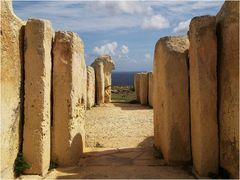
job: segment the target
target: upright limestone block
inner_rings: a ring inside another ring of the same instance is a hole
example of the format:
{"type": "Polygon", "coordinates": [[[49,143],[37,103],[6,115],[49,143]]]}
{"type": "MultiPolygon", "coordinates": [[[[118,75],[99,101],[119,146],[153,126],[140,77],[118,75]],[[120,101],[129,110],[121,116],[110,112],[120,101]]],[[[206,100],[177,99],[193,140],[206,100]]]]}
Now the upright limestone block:
{"type": "Polygon", "coordinates": [[[0,2],[1,14],[1,26],[0,24],[1,32],[1,41],[0,45],[1,51],[1,128],[0,132],[1,140],[1,160],[0,179],[14,179],[14,174],[13,165],[19,151],[22,137],[22,127],[21,125],[23,120],[22,117],[23,88],[23,77],[22,73],[23,59],[23,53],[24,49],[23,44],[23,37],[24,25],[22,21],[14,14],[12,7],[12,1],[7,1],[3,0],[0,2]]]}
{"type": "Polygon", "coordinates": [[[140,76],[140,82],[139,86],[140,92],[139,91],[140,99],[140,103],[143,105],[147,105],[148,103],[148,73],[141,73],[140,76]]]}
{"type": "Polygon", "coordinates": [[[84,47],[83,43],[77,34],[70,32],[66,32],[60,31],[55,33],[55,37],[53,49],[53,60],[54,64],[53,69],[53,122],[52,145],[52,161],[56,162],[59,166],[70,166],[76,164],[79,160],[79,158],[83,151],[85,135],[84,127],[85,105],[85,91],[86,93],[85,79],[86,67],[84,57],[84,47]]]}
{"type": "MultiPolygon", "coordinates": [[[[101,93],[102,89],[102,86],[104,86],[104,96],[103,103],[110,103],[111,101],[111,87],[112,83],[111,78],[112,70],[116,69],[115,68],[115,65],[110,55],[103,55],[101,56],[97,57],[93,63],[91,65],[95,70],[96,72],[96,76],[97,86],[96,85],[97,90],[96,90],[98,95],[98,91],[101,93]],[[101,66],[103,66],[103,82],[101,78],[102,76],[101,71],[102,73],[101,66]],[[101,64],[103,65],[100,65],[101,64]],[[100,84],[101,83],[103,84],[100,84]],[[99,88],[101,89],[98,89],[99,88]]],[[[99,101],[98,104],[100,104],[102,103],[100,99],[102,94],[99,94],[99,98],[97,94],[97,99],[99,99],[99,101]]]]}
{"type": "Polygon", "coordinates": [[[217,15],[217,25],[218,47],[218,104],[219,109],[218,112],[218,120],[220,127],[220,166],[229,172],[231,178],[239,178],[239,1],[226,1],[225,2],[219,13],[217,15]]]}
{"type": "Polygon", "coordinates": [[[105,93],[104,85],[105,87],[104,82],[104,70],[103,63],[98,63],[100,64],[95,65],[95,72],[96,86],[96,90],[95,88],[96,94],[96,102],[99,106],[100,105],[104,103],[104,91],[105,93]]]}
{"type": "Polygon", "coordinates": [[[25,61],[25,91],[24,114],[24,131],[23,152],[25,159],[31,166],[31,168],[26,170],[25,174],[36,174],[43,175],[47,173],[49,167],[50,161],[50,135],[51,113],[51,72],[52,70],[51,53],[53,34],[53,30],[50,22],[46,20],[38,19],[28,19],[25,29],[25,55],[24,53],[25,61]]]}
{"type": "Polygon", "coordinates": [[[191,122],[192,153],[194,169],[199,176],[206,177],[211,173],[218,173],[218,135],[217,112],[217,79],[216,75],[217,51],[216,26],[216,18],[213,16],[202,16],[200,17],[196,17],[191,20],[189,34],[190,46],[189,50],[190,64],[190,88],[191,122]]]}
{"type": "Polygon", "coordinates": [[[153,72],[149,72],[148,75],[148,103],[152,108],[153,106],[153,72]]]}
{"type": "Polygon", "coordinates": [[[92,108],[90,107],[94,106],[95,102],[95,73],[94,69],[90,66],[87,66],[87,108],[92,108]]]}
{"type": "Polygon", "coordinates": [[[189,88],[188,71],[188,54],[189,42],[186,36],[174,36],[172,37],[164,37],[159,40],[155,46],[154,61],[154,65],[153,70],[154,74],[153,78],[154,84],[153,96],[154,100],[154,144],[162,153],[168,164],[172,164],[187,163],[191,161],[190,134],[189,104],[189,97],[188,92],[189,88]]]}
{"type": "Polygon", "coordinates": [[[137,102],[140,102],[140,73],[136,73],[134,76],[134,84],[135,94],[137,102]]]}

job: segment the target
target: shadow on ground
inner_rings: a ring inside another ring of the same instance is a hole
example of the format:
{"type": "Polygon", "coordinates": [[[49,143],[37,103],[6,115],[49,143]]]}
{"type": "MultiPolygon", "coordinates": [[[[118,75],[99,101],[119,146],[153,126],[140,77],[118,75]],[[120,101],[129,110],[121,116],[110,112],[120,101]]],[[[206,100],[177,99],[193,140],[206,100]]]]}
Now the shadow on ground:
{"type": "Polygon", "coordinates": [[[150,106],[146,105],[136,104],[132,104],[124,102],[113,102],[112,104],[116,107],[118,107],[122,109],[123,110],[137,110],[135,111],[140,110],[145,110],[145,109],[147,110],[152,109],[150,106]]]}
{"type": "Polygon", "coordinates": [[[91,152],[85,152],[82,156],[77,166],[64,168],[58,168],[50,173],[46,178],[63,179],[96,179],[94,178],[103,179],[117,179],[138,178],[142,179],[149,178],[147,179],[158,178],[183,178],[185,179],[190,178],[194,178],[191,172],[190,167],[182,166],[167,166],[164,160],[158,156],[156,156],[156,152],[152,146],[152,137],[148,137],[143,142],[139,143],[139,147],[135,148],[114,148],[116,149],[98,148],[91,152]]]}

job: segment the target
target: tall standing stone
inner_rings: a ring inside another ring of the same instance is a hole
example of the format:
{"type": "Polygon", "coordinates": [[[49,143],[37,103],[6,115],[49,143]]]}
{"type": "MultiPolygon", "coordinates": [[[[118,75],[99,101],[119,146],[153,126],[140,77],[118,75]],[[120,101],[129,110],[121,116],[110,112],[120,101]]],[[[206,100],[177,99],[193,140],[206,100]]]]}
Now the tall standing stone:
{"type": "Polygon", "coordinates": [[[139,81],[140,83],[139,82],[139,87],[140,91],[139,89],[140,103],[143,105],[147,105],[148,103],[148,73],[141,73],[139,79],[140,77],[139,81]]]}
{"type": "Polygon", "coordinates": [[[84,127],[85,105],[85,91],[86,93],[85,79],[86,67],[84,57],[84,47],[83,43],[77,34],[70,32],[66,32],[60,31],[55,33],[55,37],[53,49],[53,60],[54,64],[53,69],[53,115],[52,160],[61,166],[68,166],[76,164],[79,160],[79,158],[83,151],[85,135],[84,127]]]}
{"type": "Polygon", "coordinates": [[[100,64],[95,65],[95,72],[96,86],[96,90],[95,88],[96,94],[96,103],[99,105],[104,104],[104,93],[105,91],[104,86],[105,88],[104,81],[104,68],[103,63],[98,63],[100,64]]]}
{"type": "Polygon", "coordinates": [[[51,113],[51,72],[52,70],[51,53],[53,34],[53,30],[50,22],[46,20],[38,19],[28,19],[25,29],[25,90],[24,115],[24,131],[23,152],[25,159],[31,166],[31,168],[26,170],[25,174],[36,174],[43,175],[47,173],[50,163],[50,135],[51,113]]]}
{"type": "Polygon", "coordinates": [[[148,103],[152,108],[153,106],[153,72],[149,72],[148,75],[148,103]]]}
{"type": "Polygon", "coordinates": [[[140,102],[140,88],[139,90],[140,86],[140,73],[136,73],[134,76],[134,84],[135,94],[137,102],[140,102]]]}
{"type": "Polygon", "coordinates": [[[156,147],[161,150],[166,161],[170,164],[187,163],[191,161],[190,140],[190,131],[189,108],[189,97],[188,92],[189,88],[188,71],[188,54],[189,42],[186,36],[175,36],[173,37],[162,37],[157,43],[155,47],[153,72],[154,74],[153,78],[154,84],[153,96],[154,100],[154,142],[156,147]]]}
{"type": "Polygon", "coordinates": [[[94,106],[95,102],[95,73],[94,69],[90,66],[87,66],[87,108],[92,108],[90,107],[94,106]]]}
{"type": "Polygon", "coordinates": [[[1,138],[1,166],[0,179],[14,179],[14,174],[13,165],[19,151],[22,137],[22,117],[23,85],[23,73],[23,50],[24,52],[23,43],[24,25],[23,21],[16,16],[13,11],[12,6],[12,1],[7,0],[3,0],[0,2],[1,14],[1,26],[0,24],[1,32],[1,44],[1,100],[1,128],[0,132],[1,138]]]}
{"type": "Polygon", "coordinates": [[[239,1],[226,1],[217,16],[218,52],[218,106],[219,107],[218,114],[218,119],[220,127],[220,166],[229,172],[231,178],[239,178],[239,1]]]}
{"type": "Polygon", "coordinates": [[[115,65],[110,55],[102,55],[95,59],[95,61],[90,65],[95,69],[96,77],[96,82],[97,102],[98,104],[105,103],[110,103],[111,101],[111,87],[112,83],[111,79],[112,69],[113,71],[115,69],[115,65]],[[104,88],[104,97],[102,100],[102,89],[102,85],[104,88]],[[102,78],[102,65],[103,67],[103,81],[102,78]],[[98,95],[99,93],[99,97],[98,95]]]}
{"type": "Polygon", "coordinates": [[[217,112],[217,79],[216,75],[217,51],[216,26],[216,18],[213,16],[203,16],[199,17],[196,17],[191,20],[189,34],[190,46],[189,50],[190,64],[190,87],[191,121],[191,129],[192,151],[194,169],[199,176],[206,177],[211,173],[218,173],[218,135],[217,112]]]}

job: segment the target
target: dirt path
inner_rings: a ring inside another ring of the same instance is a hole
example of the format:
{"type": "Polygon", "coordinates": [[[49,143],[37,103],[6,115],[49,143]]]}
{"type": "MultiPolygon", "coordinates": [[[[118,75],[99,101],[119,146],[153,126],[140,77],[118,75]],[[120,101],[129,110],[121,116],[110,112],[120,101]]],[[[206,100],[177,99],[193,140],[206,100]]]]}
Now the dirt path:
{"type": "Polygon", "coordinates": [[[138,104],[116,103],[111,103],[113,104],[108,104],[103,107],[95,107],[87,112],[85,125],[86,133],[86,147],[105,147],[109,148],[130,147],[137,147],[147,143],[153,144],[150,139],[153,135],[153,110],[147,106],[142,106],[138,104]]]}
{"type": "Polygon", "coordinates": [[[104,179],[108,178],[112,179],[117,178],[127,179],[132,178],[145,179],[158,178],[182,178],[184,179],[193,178],[190,168],[181,166],[176,167],[167,166],[161,156],[161,154],[154,150],[152,138],[153,134],[153,110],[149,107],[136,104],[113,103],[103,106],[105,107],[95,107],[91,110],[87,111],[87,115],[85,127],[86,131],[86,143],[87,147],[77,166],[66,168],[58,168],[52,171],[47,175],[46,179],[58,179],[93,178],[104,179]]]}

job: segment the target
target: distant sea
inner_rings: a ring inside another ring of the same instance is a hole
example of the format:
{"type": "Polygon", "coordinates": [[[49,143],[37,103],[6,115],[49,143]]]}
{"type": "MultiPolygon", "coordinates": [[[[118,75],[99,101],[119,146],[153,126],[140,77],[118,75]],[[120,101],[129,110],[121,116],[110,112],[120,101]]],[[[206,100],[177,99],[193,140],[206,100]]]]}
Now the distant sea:
{"type": "Polygon", "coordinates": [[[133,72],[112,72],[112,85],[117,86],[134,86],[134,74],[137,73],[139,73],[135,71],[133,72]]]}

